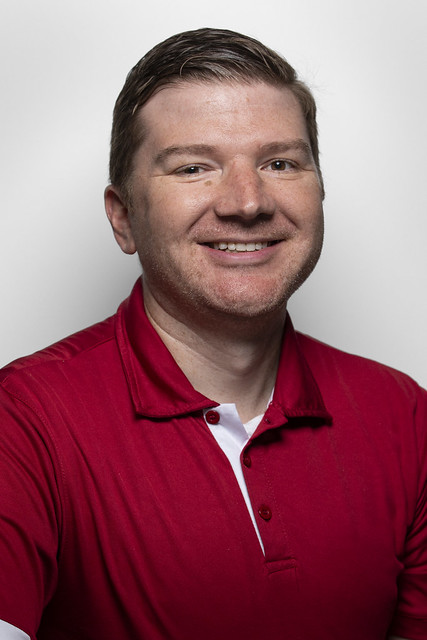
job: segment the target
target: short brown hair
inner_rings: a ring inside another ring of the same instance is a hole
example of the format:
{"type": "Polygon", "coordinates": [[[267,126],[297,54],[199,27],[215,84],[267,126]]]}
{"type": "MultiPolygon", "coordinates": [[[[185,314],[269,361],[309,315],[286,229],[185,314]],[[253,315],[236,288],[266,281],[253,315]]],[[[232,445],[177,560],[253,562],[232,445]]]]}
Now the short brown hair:
{"type": "Polygon", "coordinates": [[[305,119],[313,156],[321,181],[315,99],[309,89],[298,77],[294,69],[284,58],[255,39],[229,30],[204,28],[185,32],[170,37],[150,50],[130,71],[115,104],[111,140],[110,163],[110,180],[121,192],[125,199],[129,198],[128,182],[132,173],[134,156],[142,141],[143,135],[142,128],[138,126],[137,115],[140,109],[159,88],[167,84],[182,81],[239,81],[246,82],[261,81],[276,86],[285,86],[291,90],[301,106],[305,119]]]}

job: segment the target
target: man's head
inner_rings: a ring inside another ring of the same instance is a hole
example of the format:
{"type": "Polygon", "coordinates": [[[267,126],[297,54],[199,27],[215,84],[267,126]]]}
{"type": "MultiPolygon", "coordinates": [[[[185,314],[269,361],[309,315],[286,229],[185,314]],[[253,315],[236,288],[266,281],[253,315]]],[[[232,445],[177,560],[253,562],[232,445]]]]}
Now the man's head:
{"type": "Polygon", "coordinates": [[[315,101],[308,87],[299,80],[295,71],[283,57],[253,38],[228,30],[203,28],[174,35],[156,46],[143,57],[130,71],[115,106],[111,139],[110,168],[110,182],[120,190],[124,199],[129,200],[130,192],[130,181],[135,153],[144,138],[144,130],[138,117],[139,110],[161,87],[184,81],[206,82],[219,81],[233,81],[246,83],[261,82],[279,87],[287,87],[295,96],[301,108],[305,121],[313,157],[321,180],[315,101]]]}
{"type": "Polygon", "coordinates": [[[193,324],[218,326],[218,322],[250,321],[282,318],[289,297],[309,275],[318,260],[323,240],[322,184],[319,170],[314,100],[307,88],[298,81],[292,68],[281,58],[256,41],[227,31],[201,30],[173,37],[154,49],[132,70],[116,104],[112,139],[111,184],[105,192],[106,209],[118,243],[125,253],[138,253],[143,269],[144,295],[147,308],[154,318],[155,309],[187,326],[193,324]]]}

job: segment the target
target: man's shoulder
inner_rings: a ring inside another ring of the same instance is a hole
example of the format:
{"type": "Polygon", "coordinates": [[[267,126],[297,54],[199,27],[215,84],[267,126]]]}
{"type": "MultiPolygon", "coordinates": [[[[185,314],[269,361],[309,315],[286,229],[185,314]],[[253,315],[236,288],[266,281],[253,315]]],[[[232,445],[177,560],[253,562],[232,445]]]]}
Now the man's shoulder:
{"type": "Polygon", "coordinates": [[[79,331],[53,344],[30,355],[18,358],[0,369],[0,384],[4,386],[12,385],[27,378],[42,378],[46,375],[78,359],[85,359],[96,358],[103,347],[114,340],[114,315],[100,322],[79,331]]]}
{"type": "Polygon", "coordinates": [[[410,395],[420,392],[427,393],[409,375],[390,366],[366,357],[350,353],[302,333],[297,332],[297,338],[302,352],[315,376],[332,381],[336,378],[353,387],[364,387],[371,386],[372,388],[388,390],[398,389],[410,395]]]}

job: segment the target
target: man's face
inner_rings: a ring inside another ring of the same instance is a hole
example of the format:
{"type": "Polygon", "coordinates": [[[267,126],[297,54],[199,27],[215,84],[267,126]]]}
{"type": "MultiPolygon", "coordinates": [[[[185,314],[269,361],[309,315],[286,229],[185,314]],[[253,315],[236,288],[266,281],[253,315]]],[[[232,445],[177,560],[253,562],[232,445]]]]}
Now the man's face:
{"type": "Polygon", "coordinates": [[[198,315],[211,318],[226,315],[253,317],[277,311],[282,313],[288,298],[310,273],[320,255],[323,233],[322,194],[318,175],[311,154],[306,126],[299,104],[289,90],[260,83],[249,84],[216,82],[208,83],[183,82],[163,88],[150,99],[139,114],[145,135],[144,140],[136,154],[131,183],[131,207],[127,209],[114,200],[114,189],[107,191],[107,210],[121,248],[127,253],[138,252],[142,266],[146,299],[153,299],[175,318],[190,321],[198,315]],[[113,212],[121,207],[119,216],[113,212]]]}

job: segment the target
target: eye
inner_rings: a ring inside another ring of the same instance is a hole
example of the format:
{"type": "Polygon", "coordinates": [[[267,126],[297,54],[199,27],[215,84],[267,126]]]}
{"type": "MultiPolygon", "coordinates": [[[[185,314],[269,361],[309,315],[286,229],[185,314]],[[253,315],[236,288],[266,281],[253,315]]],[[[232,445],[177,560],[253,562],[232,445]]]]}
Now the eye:
{"type": "Polygon", "coordinates": [[[189,166],[182,167],[178,169],[177,173],[187,175],[197,175],[203,171],[202,167],[198,165],[187,165],[189,166]]]}
{"type": "Polygon", "coordinates": [[[295,169],[295,165],[291,162],[287,160],[282,159],[278,159],[271,162],[266,167],[271,169],[271,170],[280,172],[287,171],[294,169],[295,169]]]}

